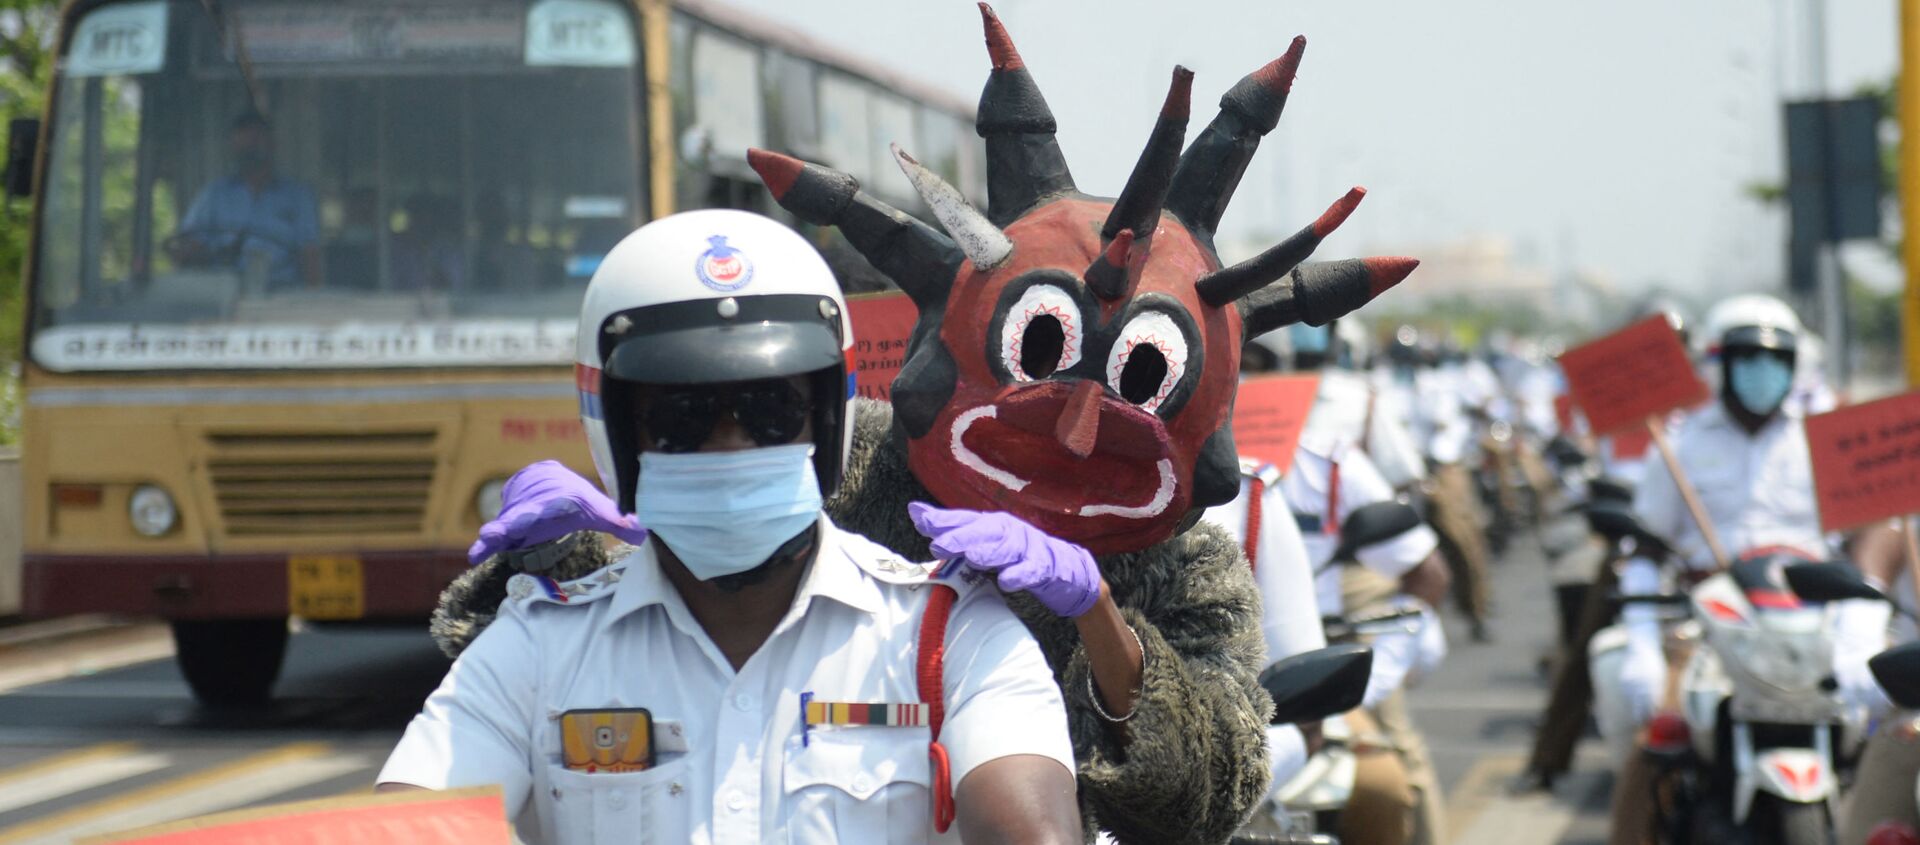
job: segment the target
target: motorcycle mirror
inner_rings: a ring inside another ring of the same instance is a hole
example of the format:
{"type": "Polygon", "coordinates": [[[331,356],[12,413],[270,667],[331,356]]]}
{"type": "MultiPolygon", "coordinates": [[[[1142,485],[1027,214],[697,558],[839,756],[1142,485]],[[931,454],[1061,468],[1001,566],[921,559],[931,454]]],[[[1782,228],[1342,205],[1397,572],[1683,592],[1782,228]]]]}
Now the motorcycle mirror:
{"type": "Polygon", "coordinates": [[[1589,498],[1595,501],[1610,501],[1630,504],[1634,497],[1634,487],[1632,483],[1616,477],[1600,476],[1589,480],[1589,498]]]}
{"type": "Polygon", "coordinates": [[[1260,674],[1259,682],[1272,698],[1276,707],[1271,724],[1294,724],[1321,720],[1351,710],[1361,704],[1371,672],[1373,653],[1370,647],[1354,644],[1341,644],[1299,654],[1275,662],[1260,674]]]}
{"type": "Polygon", "coordinates": [[[1391,539],[1420,526],[1422,522],[1420,515],[1411,505],[1396,501],[1382,501],[1361,506],[1349,514],[1341,525],[1340,544],[1333,557],[1334,560],[1351,560],[1359,549],[1391,539]]]}
{"type": "Polygon", "coordinates": [[[1865,581],[1858,571],[1847,565],[1832,563],[1801,563],[1785,567],[1785,577],[1790,588],[1801,599],[1814,602],[1828,602],[1855,599],[1888,600],[1883,593],[1865,581]]]}
{"type": "Polygon", "coordinates": [[[1641,552],[1655,557],[1665,555],[1667,548],[1665,542],[1647,530],[1633,512],[1629,502],[1607,499],[1596,499],[1588,504],[1586,515],[1590,528],[1615,545],[1631,537],[1640,548],[1641,552]]]}
{"type": "Polygon", "coordinates": [[[1920,642],[1910,642],[1892,648],[1869,659],[1868,664],[1873,676],[1894,703],[1906,709],[1920,709],[1920,642]]]}

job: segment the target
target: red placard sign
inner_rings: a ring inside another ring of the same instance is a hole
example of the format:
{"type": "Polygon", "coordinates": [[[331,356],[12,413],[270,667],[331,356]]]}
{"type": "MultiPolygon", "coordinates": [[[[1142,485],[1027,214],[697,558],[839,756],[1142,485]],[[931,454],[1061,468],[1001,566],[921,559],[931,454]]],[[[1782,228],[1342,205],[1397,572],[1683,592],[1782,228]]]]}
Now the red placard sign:
{"type": "Polygon", "coordinates": [[[1662,315],[1655,315],[1614,333],[1565,352],[1560,359],[1573,398],[1595,435],[1611,434],[1674,410],[1698,405],[1708,399],[1707,387],[1698,379],[1681,339],[1662,315]]]}
{"type": "Polygon", "coordinates": [[[1920,392],[1913,392],[1810,417],[1805,423],[1823,529],[1836,532],[1890,517],[1920,513],[1920,392]]]}
{"type": "Polygon", "coordinates": [[[907,344],[917,319],[917,307],[903,291],[850,297],[847,301],[849,318],[854,338],[850,367],[854,371],[857,394],[866,398],[889,401],[891,383],[905,362],[907,344]]]}
{"type": "Polygon", "coordinates": [[[1283,473],[1288,470],[1293,459],[1300,435],[1314,402],[1319,380],[1319,375],[1278,375],[1249,378],[1239,385],[1233,415],[1234,440],[1241,455],[1275,465],[1283,473]]]}
{"type": "Polygon", "coordinates": [[[238,810],[82,840],[83,845],[374,845],[508,845],[513,840],[499,786],[440,791],[425,791],[337,797],[238,810]]]}
{"type": "Polygon", "coordinates": [[[1652,433],[1644,425],[1637,428],[1625,428],[1606,438],[1609,445],[1609,454],[1614,461],[1628,461],[1639,460],[1647,454],[1652,445],[1652,433]]]}

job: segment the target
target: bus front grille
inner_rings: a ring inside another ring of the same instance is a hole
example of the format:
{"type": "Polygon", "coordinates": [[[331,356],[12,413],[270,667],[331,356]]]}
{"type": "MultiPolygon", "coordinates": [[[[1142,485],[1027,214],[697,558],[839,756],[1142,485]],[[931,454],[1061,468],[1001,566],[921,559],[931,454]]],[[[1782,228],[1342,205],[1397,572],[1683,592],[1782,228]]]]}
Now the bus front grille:
{"type": "Polygon", "coordinates": [[[423,526],[437,462],[434,454],[435,432],[431,429],[381,432],[328,433],[210,433],[208,470],[227,537],[316,536],[419,533],[423,526]]]}

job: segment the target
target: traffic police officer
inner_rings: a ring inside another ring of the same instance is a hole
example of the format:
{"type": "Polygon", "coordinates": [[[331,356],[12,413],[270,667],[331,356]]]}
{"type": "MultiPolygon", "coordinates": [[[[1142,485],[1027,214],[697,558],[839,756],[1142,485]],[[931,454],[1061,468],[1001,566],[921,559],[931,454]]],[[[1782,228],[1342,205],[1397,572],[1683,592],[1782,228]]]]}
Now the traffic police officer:
{"type": "MultiPolygon", "coordinates": [[[[1787,400],[1793,387],[1797,341],[1803,330],[1793,309],[1773,297],[1744,294],[1717,305],[1705,322],[1715,330],[1722,375],[1719,400],[1690,413],[1678,427],[1673,448],[1681,470],[1694,486],[1708,522],[1727,554],[1780,545],[1822,560],[1830,553],[1828,538],[1820,529],[1807,442],[1798,409],[1787,400]]],[[[1622,610],[1621,634],[1597,636],[1594,643],[1595,716],[1624,769],[1614,798],[1614,842],[1636,842],[1646,828],[1643,760],[1630,750],[1638,728],[1655,710],[1669,681],[1660,625],[1654,607],[1631,603],[1622,610]]],[[[1632,508],[1646,530],[1668,541],[1684,582],[1713,572],[1718,565],[1706,535],[1690,517],[1673,476],[1662,460],[1648,460],[1632,508]]],[[[1620,569],[1620,592],[1628,595],[1659,593],[1663,574],[1653,560],[1636,556],[1620,569]]]]}
{"type": "Polygon", "coordinates": [[[804,239],[772,220],[736,211],[697,211],[659,220],[630,235],[609,254],[586,291],[578,342],[582,414],[597,467],[616,503],[653,534],[620,561],[578,581],[560,583],[527,572],[513,577],[498,618],[465,651],[410,726],[379,777],[383,789],[500,784],[523,835],[540,842],[952,841],[960,837],[1059,842],[1080,840],[1072,755],[1061,694],[1033,638],[993,589],[937,580],[932,571],[836,527],[820,510],[843,473],[849,426],[848,327],[835,278],[804,239]],[[609,746],[624,753],[580,760],[579,749],[609,746]]]}

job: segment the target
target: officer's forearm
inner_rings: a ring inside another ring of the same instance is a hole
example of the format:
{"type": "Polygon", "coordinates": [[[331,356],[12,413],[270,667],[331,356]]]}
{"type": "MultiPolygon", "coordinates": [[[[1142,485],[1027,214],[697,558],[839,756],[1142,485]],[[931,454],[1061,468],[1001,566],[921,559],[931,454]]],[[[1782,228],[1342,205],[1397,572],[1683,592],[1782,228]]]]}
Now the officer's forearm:
{"type": "Polygon", "coordinates": [[[1138,640],[1127,626],[1103,580],[1100,597],[1093,608],[1074,620],[1085,648],[1102,706],[1112,717],[1123,718],[1131,714],[1142,685],[1144,657],[1138,640]]]}

